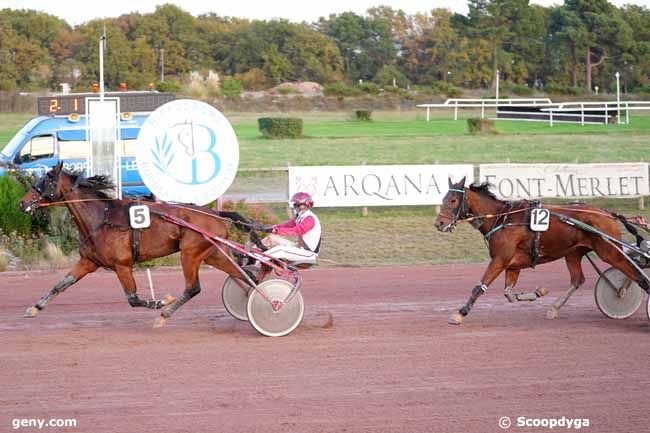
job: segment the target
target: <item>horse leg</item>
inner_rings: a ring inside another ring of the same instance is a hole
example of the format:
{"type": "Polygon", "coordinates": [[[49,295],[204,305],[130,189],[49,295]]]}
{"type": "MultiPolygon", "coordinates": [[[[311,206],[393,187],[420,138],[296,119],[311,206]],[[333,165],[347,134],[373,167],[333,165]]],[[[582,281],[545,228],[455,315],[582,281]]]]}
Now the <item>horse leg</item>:
{"type": "Polygon", "coordinates": [[[570,275],[571,281],[571,285],[565,293],[558,297],[547,312],[547,318],[552,319],[558,318],[560,309],[568,300],[573,293],[584,283],[585,279],[581,266],[581,261],[585,252],[581,251],[581,252],[566,256],[565,259],[570,275]]]}
{"type": "Polygon", "coordinates": [[[504,294],[508,301],[508,302],[525,301],[533,301],[540,297],[544,296],[548,293],[548,289],[542,288],[537,289],[533,292],[527,293],[515,293],[512,291],[517,282],[520,273],[519,269],[508,269],[506,270],[504,294]]]}
{"type": "Polygon", "coordinates": [[[594,250],[600,258],[622,272],[633,281],[637,283],[642,288],[650,295],[650,285],[646,279],[641,275],[639,273],[622,254],[621,252],[616,249],[611,245],[602,239],[598,239],[597,243],[594,246],[594,250]]]}
{"type": "Polygon", "coordinates": [[[154,323],[154,328],[164,327],[167,319],[173,315],[175,311],[196,295],[201,291],[200,283],[198,273],[201,262],[205,259],[205,254],[195,255],[185,251],[181,251],[181,262],[186,283],[186,287],[181,296],[168,306],[162,310],[161,314],[154,323]]]}
{"type": "Polygon", "coordinates": [[[137,293],[137,287],[133,275],[131,266],[119,265],[121,266],[116,266],[115,271],[122,286],[128,302],[131,307],[140,307],[152,309],[159,309],[173,302],[174,298],[170,295],[166,295],[162,300],[146,300],[140,299],[137,293]]]}
{"type": "Polygon", "coordinates": [[[448,319],[448,323],[451,324],[459,325],[463,323],[465,316],[467,316],[473,307],[474,303],[481,295],[487,291],[487,287],[492,283],[504,269],[509,260],[502,257],[495,257],[490,262],[481,280],[473,289],[467,303],[448,319]]]}
{"type": "Polygon", "coordinates": [[[25,312],[24,317],[29,318],[35,317],[39,311],[44,309],[55,297],[89,273],[94,272],[98,267],[94,262],[82,257],[73,267],[64,278],[60,281],[45,295],[32,307],[29,307],[25,312]]]}

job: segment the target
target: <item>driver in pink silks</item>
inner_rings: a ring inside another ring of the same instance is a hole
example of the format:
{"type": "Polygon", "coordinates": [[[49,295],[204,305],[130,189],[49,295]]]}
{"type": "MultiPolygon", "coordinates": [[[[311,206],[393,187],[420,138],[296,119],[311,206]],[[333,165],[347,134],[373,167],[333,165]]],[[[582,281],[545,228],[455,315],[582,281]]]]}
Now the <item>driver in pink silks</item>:
{"type": "Polygon", "coordinates": [[[271,234],[262,241],[268,249],[265,253],[274,257],[295,263],[315,264],[318,256],[321,240],[321,226],[318,218],[311,209],[315,203],[309,194],[302,192],[295,193],[290,201],[296,217],[278,225],[270,226],[260,226],[261,230],[271,234]]]}

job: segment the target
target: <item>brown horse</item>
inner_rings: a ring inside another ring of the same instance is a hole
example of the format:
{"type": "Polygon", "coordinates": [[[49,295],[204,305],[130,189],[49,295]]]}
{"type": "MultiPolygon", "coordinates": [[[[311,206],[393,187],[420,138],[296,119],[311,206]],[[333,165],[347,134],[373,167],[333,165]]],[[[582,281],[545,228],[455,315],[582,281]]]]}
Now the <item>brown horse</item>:
{"type": "Polygon", "coordinates": [[[490,192],[488,183],[474,184],[465,188],[465,177],[455,185],[449,179],[449,190],[443,200],[443,206],[434,224],[441,231],[450,232],[459,221],[467,220],[484,235],[489,249],[491,260],[478,285],[474,287],[468,302],[449,318],[449,324],[461,324],[472,308],[477,298],[485,292],[490,284],[505,270],[505,286],[504,293],[509,302],[521,300],[533,300],[546,293],[540,290],[529,294],[516,294],[512,292],[522,269],[564,258],[569,270],[571,282],[569,289],[556,300],[546,315],[550,318],[558,317],[560,309],[585,280],[581,265],[581,258],[592,250],[604,261],[617,268],[649,293],[650,286],[644,277],[632,266],[618,249],[601,236],[562,221],[568,217],[586,224],[615,239],[621,239],[619,220],[630,230],[629,225],[622,216],[594,207],[580,204],[561,206],[546,206],[551,209],[550,224],[547,231],[533,232],[529,227],[530,214],[536,203],[527,201],[509,202],[500,200],[490,192]]]}
{"type": "Polygon", "coordinates": [[[19,207],[25,212],[32,212],[40,206],[59,202],[66,205],[78,229],[80,258],[67,275],[33,306],[27,309],[24,317],[34,317],[49,304],[52,299],[85,276],[101,267],[112,270],[116,273],[131,306],[158,309],[165,307],[153,326],[160,327],[181,306],[200,292],[199,265],[204,262],[236,278],[242,278],[241,274],[233,262],[198,233],[163,220],[157,213],[169,214],[191,223],[219,237],[226,238],[231,218],[240,229],[247,229],[239,223],[247,221],[234,212],[217,213],[208,209],[190,206],[178,206],[161,203],[111,199],[104,191],[115,188],[104,176],[98,176],[87,178],[64,171],[60,162],[56,167],[41,177],[19,202],[19,207]],[[134,263],[169,255],[177,251],[181,252],[180,257],[186,288],[178,300],[168,295],[162,300],[143,300],[138,297],[133,272],[134,263]],[[128,216],[130,205],[145,203],[151,210],[151,227],[138,231],[131,229],[128,216]]]}

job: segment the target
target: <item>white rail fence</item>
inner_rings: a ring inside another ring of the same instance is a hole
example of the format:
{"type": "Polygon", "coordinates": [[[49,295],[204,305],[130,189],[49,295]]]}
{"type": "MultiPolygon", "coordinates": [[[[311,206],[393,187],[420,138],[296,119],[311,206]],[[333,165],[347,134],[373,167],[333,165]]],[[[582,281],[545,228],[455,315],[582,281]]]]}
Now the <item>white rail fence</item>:
{"type": "Polygon", "coordinates": [[[454,109],[454,120],[458,120],[458,109],[463,108],[481,108],[481,118],[485,118],[486,108],[496,110],[496,119],[500,119],[549,122],[550,127],[557,123],[601,124],[610,123],[615,120],[617,124],[629,124],[630,111],[650,110],[650,101],[576,102],[553,103],[549,98],[523,98],[519,99],[449,99],[441,104],[421,104],[416,107],[426,108],[426,120],[430,122],[431,114],[431,109],[454,109]]]}

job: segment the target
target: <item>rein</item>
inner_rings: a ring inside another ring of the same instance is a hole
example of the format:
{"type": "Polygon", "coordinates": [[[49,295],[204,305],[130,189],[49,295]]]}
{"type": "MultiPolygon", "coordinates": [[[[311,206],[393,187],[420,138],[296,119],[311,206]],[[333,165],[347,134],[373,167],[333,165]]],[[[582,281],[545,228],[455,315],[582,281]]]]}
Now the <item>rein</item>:
{"type": "Polygon", "coordinates": [[[62,205],[70,203],[89,202],[96,201],[109,201],[118,200],[116,199],[111,199],[113,198],[107,199],[101,199],[98,198],[94,199],[84,199],[66,200],[53,202],[41,203],[37,203],[36,206],[37,208],[55,206],[62,205]]]}
{"type": "MultiPolygon", "coordinates": [[[[471,222],[477,219],[484,219],[496,218],[513,214],[526,211],[532,208],[530,207],[520,209],[501,213],[494,214],[474,215],[470,217],[455,220],[458,222],[462,222],[464,221],[471,222]]],[[[550,208],[561,209],[566,210],[570,210],[574,212],[588,213],[595,214],[608,217],[613,219],[617,219],[614,215],[607,213],[602,212],[583,209],[571,209],[566,206],[556,205],[547,205],[543,207],[550,208]]],[[[457,189],[452,191],[458,191],[457,189]]]]}

